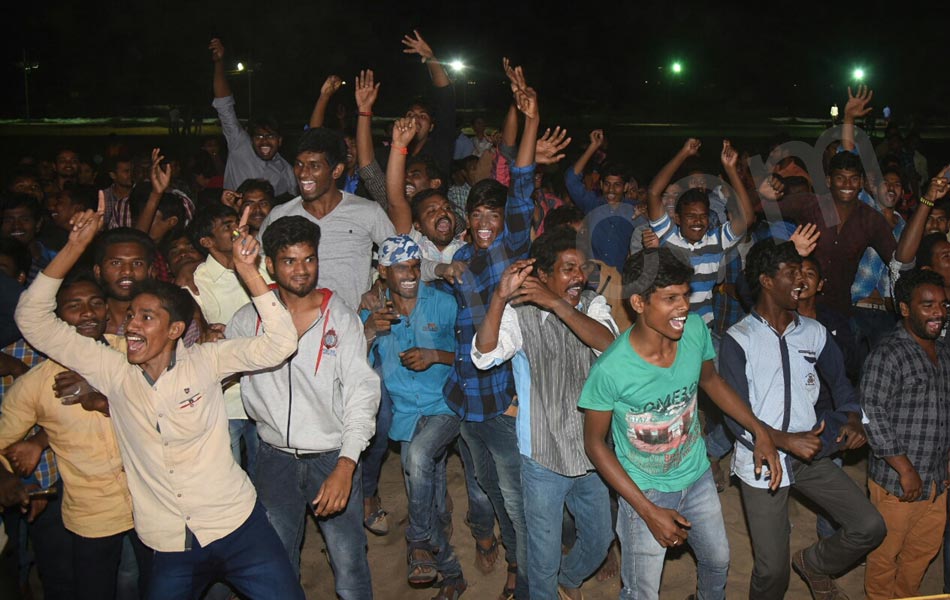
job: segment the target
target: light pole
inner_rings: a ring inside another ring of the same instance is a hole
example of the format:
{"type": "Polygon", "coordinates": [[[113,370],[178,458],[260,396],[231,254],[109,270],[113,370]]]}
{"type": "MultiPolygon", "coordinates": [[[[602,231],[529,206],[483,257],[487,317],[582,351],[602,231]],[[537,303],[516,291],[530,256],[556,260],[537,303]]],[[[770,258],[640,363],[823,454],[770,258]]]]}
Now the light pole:
{"type": "Polygon", "coordinates": [[[29,91],[29,76],[32,71],[39,69],[39,64],[28,60],[26,49],[24,47],[23,52],[23,60],[16,65],[23,71],[26,118],[27,122],[31,121],[29,91]]]}
{"type": "Polygon", "coordinates": [[[249,60],[247,64],[240,61],[236,64],[235,70],[228,72],[232,74],[247,74],[248,90],[247,94],[248,98],[248,118],[250,118],[252,114],[252,75],[254,71],[252,63],[249,60]]]}

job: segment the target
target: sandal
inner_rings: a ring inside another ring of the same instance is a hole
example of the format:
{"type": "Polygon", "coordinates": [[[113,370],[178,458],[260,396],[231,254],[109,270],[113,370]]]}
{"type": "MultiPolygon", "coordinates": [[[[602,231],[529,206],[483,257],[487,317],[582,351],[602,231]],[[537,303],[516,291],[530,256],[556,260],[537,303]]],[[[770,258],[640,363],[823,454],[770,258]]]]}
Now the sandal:
{"type": "Polygon", "coordinates": [[[420,542],[412,542],[408,543],[407,556],[408,569],[407,578],[409,585],[420,585],[431,584],[436,578],[438,573],[432,547],[427,540],[420,542]]]}
{"type": "Polygon", "coordinates": [[[376,497],[368,498],[364,500],[364,515],[366,515],[363,522],[365,528],[375,535],[382,536],[388,534],[389,530],[389,526],[386,511],[382,509],[380,500],[377,495],[376,497]]]}
{"type": "MultiPolygon", "coordinates": [[[[516,586],[509,586],[506,578],[506,583],[501,595],[499,596],[499,600],[514,600],[515,598],[516,586]]],[[[517,576],[518,568],[517,563],[509,563],[507,567],[506,571],[509,576],[513,574],[517,576]]]]}
{"type": "Polygon", "coordinates": [[[460,576],[449,578],[442,581],[440,589],[437,595],[432,598],[432,600],[458,600],[467,588],[467,582],[460,576]]]}
{"type": "Polygon", "coordinates": [[[498,556],[498,539],[492,534],[491,543],[487,548],[481,544],[479,539],[475,539],[476,559],[475,563],[480,572],[486,575],[490,573],[494,570],[494,566],[498,556]]]}

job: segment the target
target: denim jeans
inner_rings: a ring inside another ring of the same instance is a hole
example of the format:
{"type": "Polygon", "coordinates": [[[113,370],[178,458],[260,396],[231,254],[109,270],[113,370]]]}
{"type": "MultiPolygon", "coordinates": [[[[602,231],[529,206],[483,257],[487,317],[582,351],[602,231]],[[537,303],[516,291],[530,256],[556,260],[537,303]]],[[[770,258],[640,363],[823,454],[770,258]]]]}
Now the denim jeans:
{"type": "Polygon", "coordinates": [[[516,596],[519,600],[528,598],[527,561],[527,532],[524,515],[524,504],[521,486],[521,458],[518,446],[514,417],[501,415],[482,422],[462,422],[461,433],[471,452],[478,482],[490,498],[499,522],[502,538],[506,551],[506,562],[518,564],[516,596]]]}
{"type": "Polygon", "coordinates": [[[417,423],[412,440],[401,444],[401,455],[408,493],[409,523],[406,532],[406,538],[409,543],[427,541],[436,548],[435,555],[438,571],[445,578],[461,577],[462,570],[454,551],[445,534],[444,524],[439,516],[445,512],[444,495],[446,474],[445,467],[448,449],[458,435],[460,421],[456,415],[422,416],[417,423]]]}
{"type": "Polygon", "coordinates": [[[224,579],[243,596],[254,598],[304,599],[303,591],[273,528],[269,523],[264,509],[258,501],[249,518],[236,530],[204,547],[195,539],[191,550],[176,552],[153,552],[148,600],[171,600],[196,599],[213,580],[224,579]]]}
{"type": "Polygon", "coordinates": [[[231,444],[231,450],[236,462],[244,468],[246,472],[250,474],[254,473],[257,452],[260,444],[255,421],[248,419],[229,419],[229,429],[231,444]],[[242,458],[241,443],[243,439],[246,460],[242,462],[242,458]]]}
{"type": "MultiPolygon", "coordinates": [[[[381,384],[380,406],[376,416],[376,427],[374,436],[367,447],[363,452],[360,459],[362,470],[362,492],[364,498],[371,498],[378,495],[378,486],[381,470],[389,448],[389,434],[393,417],[391,398],[385,386],[381,384]]],[[[373,368],[382,380],[383,375],[381,364],[373,368]]]]}
{"type": "MultiPolygon", "coordinates": [[[[300,551],[303,540],[306,516],[317,493],[336,465],[339,452],[335,451],[299,458],[262,443],[259,450],[254,482],[258,491],[258,496],[289,557],[292,568],[299,576],[300,551]]],[[[371,578],[367,560],[366,539],[363,527],[363,497],[361,487],[361,470],[358,466],[354,473],[350,495],[345,510],[329,517],[321,517],[316,521],[324,537],[335,579],[336,594],[344,600],[372,599],[371,578]]]]}
{"type": "Polygon", "coordinates": [[[521,476],[523,495],[531,500],[525,503],[525,519],[527,527],[528,576],[532,600],[558,600],[558,583],[567,588],[578,588],[599,566],[604,560],[613,537],[610,501],[607,488],[596,471],[575,477],[566,477],[548,469],[522,454],[521,476]],[[562,556],[562,519],[565,502],[574,518],[577,536],[576,541],[568,554],[562,556]]]}
{"type": "MultiPolygon", "coordinates": [[[[135,598],[144,597],[146,592],[152,552],[144,546],[133,530],[99,538],[87,538],[71,532],[73,557],[72,561],[75,580],[75,596],[77,600],[110,600],[119,597],[118,585],[120,567],[124,546],[128,543],[133,551],[132,563],[136,566],[136,581],[123,592],[124,598],[135,598]]],[[[132,565],[126,565],[127,570],[132,565]]]]}
{"type": "MultiPolygon", "coordinates": [[[[697,560],[697,600],[724,600],[730,556],[729,548],[718,495],[711,470],[707,469],[699,479],[684,490],[673,492],[662,492],[655,490],[642,490],[647,498],[658,507],[675,510],[691,523],[687,540],[697,560]]],[[[621,567],[622,587],[620,598],[628,600],[657,600],[666,551],[654,537],[646,523],[624,499],[620,497],[617,531],[621,544],[621,567]]]]}
{"type": "Polygon", "coordinates": [[[474,465],[470,450],[460,435],[456,447],[462,464],[468,500],[468,509],[466,517],[466,522],[473,536],[477,540],[487,539],[493,537],[495,526],[495,516],[490,499],[477,481],[474,465]]]}

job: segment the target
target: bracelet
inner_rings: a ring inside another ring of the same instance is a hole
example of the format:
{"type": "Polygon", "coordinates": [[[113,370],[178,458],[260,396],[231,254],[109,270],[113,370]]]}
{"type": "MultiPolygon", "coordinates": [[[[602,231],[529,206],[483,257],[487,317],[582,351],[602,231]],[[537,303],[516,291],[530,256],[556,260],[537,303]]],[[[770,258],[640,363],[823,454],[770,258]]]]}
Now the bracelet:
{"type": "Polygon", "coordinates": [[[397,146],[393,143],[392,148],[402,155],[408,155],[409,151],[408,152],[408,147],[404,146],[397,146]]]}
{"type": "Polygon", "coordinates": [[[931,201],[926,199],[925,197],[921,197],[919,201],[922,204],[928,207],[933,208],[935,203],[931,201]]]}
{"type": "Polygon", "coordinates": [[[363,117],[372,117],[374,113],[370,112],[366,112],[360,111],[359,113],[358,111],[358,116],[363,117]]]}

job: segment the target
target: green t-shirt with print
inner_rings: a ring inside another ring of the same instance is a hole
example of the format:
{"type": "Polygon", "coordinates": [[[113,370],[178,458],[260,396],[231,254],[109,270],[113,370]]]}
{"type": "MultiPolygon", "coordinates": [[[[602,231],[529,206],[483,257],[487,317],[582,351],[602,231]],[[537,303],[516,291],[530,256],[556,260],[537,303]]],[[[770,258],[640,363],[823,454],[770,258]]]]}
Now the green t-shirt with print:
{"type": "Polygon", "coordinates": [[[647,362],[634,351],[629,340],[630,332],[635,325],[622,334],[602,355],[593,366],[578,402],[580,408],[612,412],[612,431],[617,459],[631,478],[640,488],[669,492],[681,491],[696,481],[709,468],[697,407],[697,392],[703,362],[715,358],[710,332],[700,317],[691,313],[686,321],[673,364],[668,368],[658,367],[647,362]]]}

